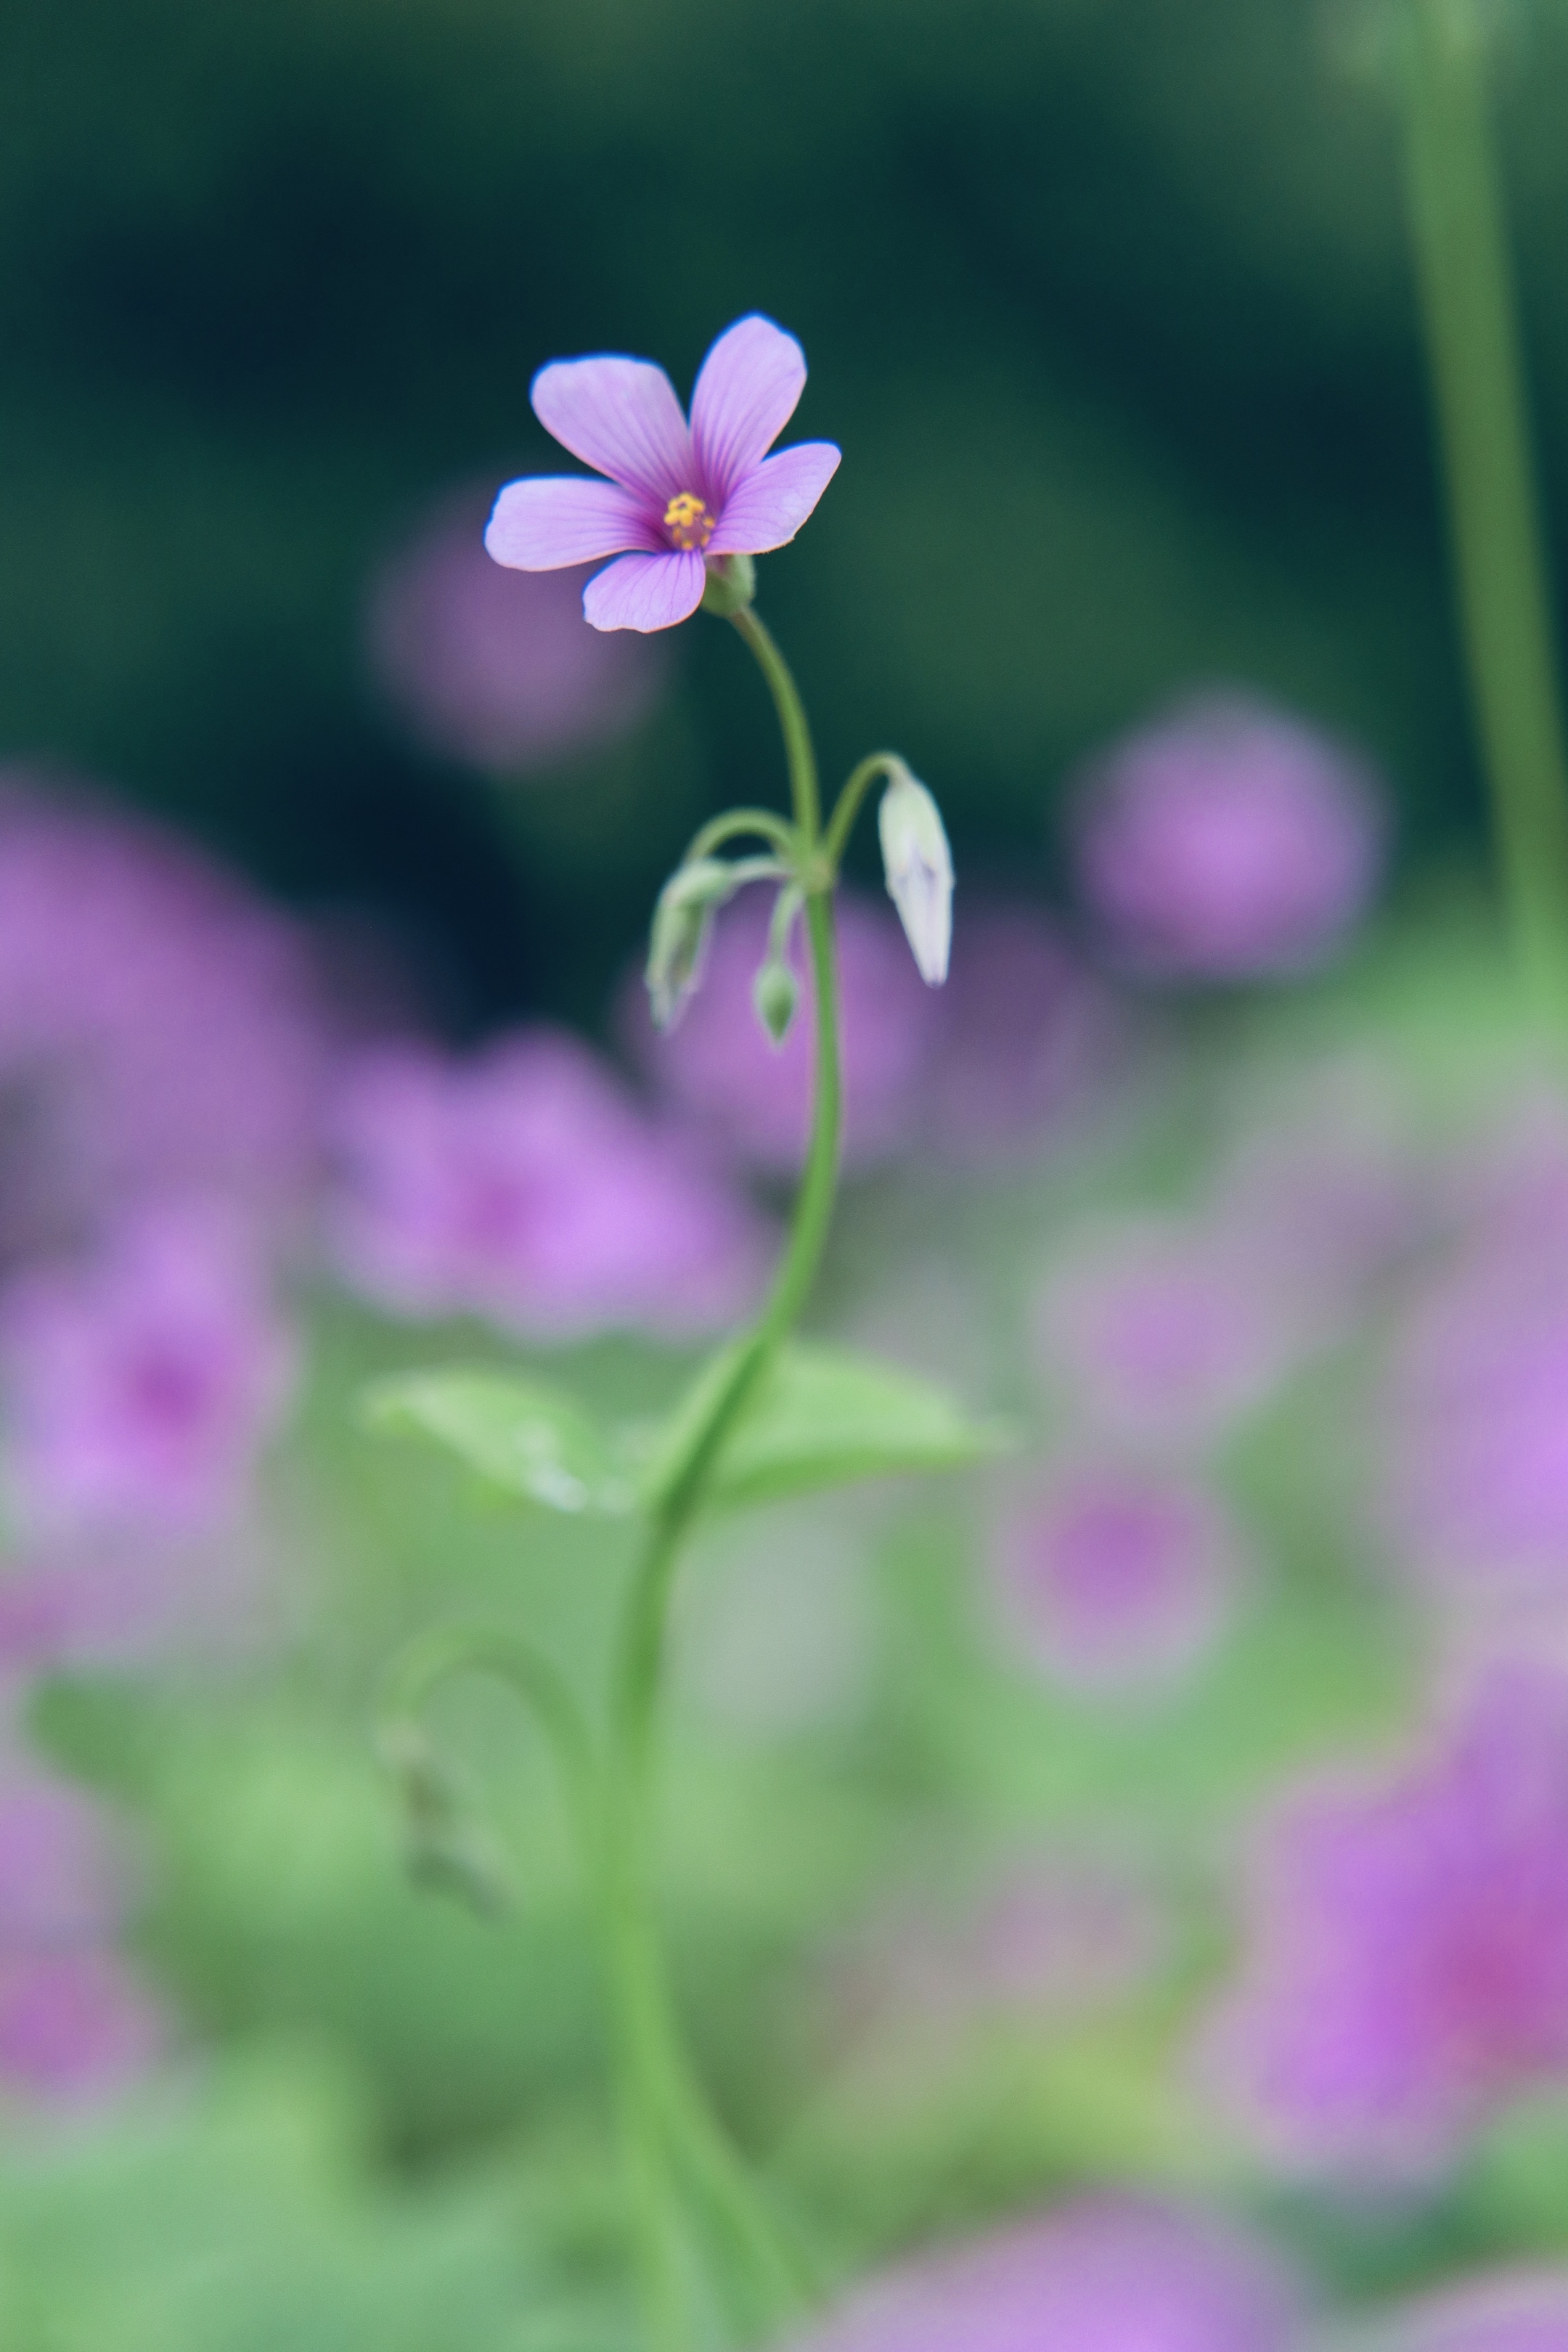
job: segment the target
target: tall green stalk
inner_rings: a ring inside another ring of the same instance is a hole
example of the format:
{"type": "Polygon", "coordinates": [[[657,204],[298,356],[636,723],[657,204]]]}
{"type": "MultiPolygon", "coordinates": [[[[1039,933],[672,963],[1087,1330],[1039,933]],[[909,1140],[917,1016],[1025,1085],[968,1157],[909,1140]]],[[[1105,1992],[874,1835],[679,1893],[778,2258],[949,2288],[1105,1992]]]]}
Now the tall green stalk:
{"type": "Polygon", "coordinates": [[[1471,697],[1489,783],[1512,942],[1538,1019],[1556,1031],[1568,1028],[1568,767],[1536,475],[1528,422],[1514,289],[1486,86],[1485,42],[1475,0],[1404,0],[1401,56],[1408,208],[1437,416],[1471,697]]]}
{"type": "MultiPolygon", "coordinates": [[[[831,866],[814,866],[821,835],[820,796],[808,724],[795,680],[765,626],[748,606],[732,620],[756,657],[774,699],[786,751],[795,822],[806,880],[805,908],[814,983],[816,1065],[812,1135],[787,1244],[770,1294],[754,1326],[731,1350],[665,1479],[625,1611],[613,1675],[607,1793],[612,1983],[625,2074],[634,2089],[628,2114],[628,2152],[640,2194],[646,2198],[643,2099],[659,2111],[669,2156],[728,2247],[752,2324],[765,2326],[800,2301],[803,2284],[798,2264],[764,2209],[685,2063],[655,1927],[647,1862],[655,1843],[653,1735],[669,1598],[680,1555],[730,1430],[810,1293],[830,1224],[838,1166],[842,1098],[831,866]]],[[[668,2326],[668,2255],[658,2231],[650,2231],[641,2250],[649,2328],[668,2326]]],[[[673,2222],[677,2201],[668,2177],[660,2185],[673,2222]]]]}

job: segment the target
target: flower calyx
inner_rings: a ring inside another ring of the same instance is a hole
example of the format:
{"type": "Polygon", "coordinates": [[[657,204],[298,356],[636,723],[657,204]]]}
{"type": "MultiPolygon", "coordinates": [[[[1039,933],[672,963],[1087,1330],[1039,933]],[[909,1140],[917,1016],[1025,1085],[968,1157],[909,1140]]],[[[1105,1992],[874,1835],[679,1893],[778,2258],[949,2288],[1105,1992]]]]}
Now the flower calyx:
{"type": "Polygon", "coordinates": [[[672,1028],[701,982],[715,913],[745,882],[784,877],[788,870],[777,857],[760,857],[727,861],[708,856],[689,857],[667,880],[655,905],[645,977],[655,1026],[663,1032],[672,1028]]]}
{"type": "Polygon", "coordinates": [[[936,799],[900,759],[888,762],[889,784],[879,807],[879,831],[888,892],[892,898],[921,977],[931,986],[942,985],[947,978],[951,944],[953,872],[950,847],[936,799]]]}
{"type": "Polygon", "coordinates": [[[513,1892],[501,1853],[481,1826],[469,1816],[421,1726],[410,1720],[384,1726],[377,1741],[381,1761],[396,1786],[402,1811],[404,1861],[410,1878],[421,1887],[448,1895],[485,1918],[502,1917],[515,1906],[513,1892]]]}
{"type": "Polygon", "coordinates": [[[780,891],[770,927],[768,952],[753,981],[753,1003],[769,1042],[776,1048],[783,1047],[798,1005],[800,992],[799,981],[789,959],[789,940],[803,901],[803,890],[798,883],[780,891]]]}
{"type": "Polygon", "coordinates": [[[755,564],[750,553],[733,553],[706,558],[706,580],[700,609],[716,617],[730,619],[751,605],[755,596],[755,564]]]}

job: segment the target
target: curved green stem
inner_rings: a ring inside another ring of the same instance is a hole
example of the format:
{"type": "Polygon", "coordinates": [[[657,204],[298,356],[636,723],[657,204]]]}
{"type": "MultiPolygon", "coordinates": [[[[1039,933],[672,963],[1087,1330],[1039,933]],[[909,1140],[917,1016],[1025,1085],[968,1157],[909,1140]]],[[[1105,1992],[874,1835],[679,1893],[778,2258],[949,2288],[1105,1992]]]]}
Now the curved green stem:
{"type": "Polygon", "coordinates": [[[485,1672],[507,1683],[535,1715],[555,1755],[568,1797],[582,1823],[593,1817],[596,1765],[587,1727],[570,1686],[547,1655],[523,1638],[495,1627],[459,1624],[436,1627],[405,1645],[385,1675],[378,1715],[384,1729],[417,1719],[438,1685],[461,1672],[485,1672]]]}
{"type": "Polygon", "coordinates": [[[838,1166],[842,1098],[831,872],[812,855],[819,846],[820,810],[816,764],[807,722],[792,675],[765,627],[748,607],[733,622],[754,653],[774,698],[784,737],[805,886],[816,1013],[816,1066],[812,1136],[785,1250],[759,1319],[705,1374],[659,1485],[647,1546],[634,1575],[617,1648],[611,1700],[612,1758],[608,1784],[607,1864],[627,2024],[638,2042],[634,2062],[642,2076],[658,2084],[676,2152],[735,2257],[751,2276],[762,2324],[782,2316],[803,2298],[800,2267],[783,2242],[685,2063],[653,1927],[646,1864],[652,1845],[651,1749],[669,1596],[682,1548],[724,1443],[755,1383],[801,1309],[816,1274],[830,1223],[838,1166]]]}
{"type": "Polygon", "coordinates": [[[840,793],[823,839],[823,856],[830,869],[836,873],[846,851],[858,812],[869,790],[878,780],[905,770],[906,763],[893,753],[879,752],[868,756],[854,769],[840,793]]]}
{"type": "Polygon", "coordinates": [[[796,828],[775,812],[764,809],[742,807],[725,811],[702,826],[689,845],[682,863],[689,863],[707,856],[731,838],[754,836],[770,841],[782,857],[793,866],[799,855],[800,840],[796,828]]]}
{"type": "Polygon", "coordinates": [[[1538,1014],[1557,1030],[1568,1024],[1568,772],[1548,581],[1503,205],[1489,115],[1482,28],[1474,0],[1406,0],[1402,61],[1408,207],[1437,414],[1472,700],[1491,796],[1512,940],[1538,1014]]]}

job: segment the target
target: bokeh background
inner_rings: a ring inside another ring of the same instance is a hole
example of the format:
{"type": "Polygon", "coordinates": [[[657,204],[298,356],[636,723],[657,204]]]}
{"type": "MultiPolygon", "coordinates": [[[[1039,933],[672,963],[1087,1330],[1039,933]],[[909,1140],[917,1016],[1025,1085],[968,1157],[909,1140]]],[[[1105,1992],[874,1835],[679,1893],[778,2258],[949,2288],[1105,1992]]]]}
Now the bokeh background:
{"type": "MultiPolygon", "coordinates": [[[[810,544],[771,565],[766,596],[806,679],[830,773],[894,729],[920,771],[939,779],[962,853],[1045,869],[1048,803],[1075,755],[1194,678],[1246,679],[1366,739],[1395,777],[1413,860],[1473,856],[1479,834],[1386,95],[1358,70],[1355,16],[1279,0],[1025,0],[755,9],[721,5],[361,6],[349,0],[206,14],[170,0],[56,11],[23,3],[6,13],[0,269],[6,349],[0,439],[0,731],[8,744],[105,774],[297,899],[377,907],[431,943],[467,1013],[593,999],[691,816],[773,766],[764,711],[716,632],[688,633],[676,712],[630,783],[563,769],[505,816],[386,720],[363,659],[366,580],[433,496],[552,462],[525,395],[542,358],[605,347],[658,353],[683,388],[721,326],[760,307],[802,336],[813,372],[800,425],[850,452],[810,544]],[[613,872],[584,854],[569,802],[622,835],[613,872]]],[[[1563,477],[1565,341],[1561,14],[1542,9],[1504,67],[1509,163],[1548,483],[1563,477]]]]}
{"type": "MultiPolygon", "coordinates": [[[[653,644],[589,633],[573,580],[500,573],[478,537],[500,484],[558,461],[526,398],[541,362],[609,347],[659,358],[684,391],[716,332],[760,309],[800,335],[812,373],[792,435],[840,442],[844,466],[800,541],[764,561],[762,600],[802,679],[829,780],[890,741],[939,793],[961,875],[952,981],[939,998],[917,980],[864,840],[842,917],[850,1105],[846,1194],[812,1333],[878,1354],[1011,1434],[1005,1458],[949,1478],[774,1501],[703,1528],[674,1626],[659,1885],[679,2002],[715,2103],[833,2290],[981,2232],[979,2252],[851,2313],[830,2352],[1568,2352],[1568,1099],[1500,951],[1402,214],[1394,115],[1363,9],[1281,0],[294,0],[201,10],[182,0],[16,0],[0,19],[0,2346],[23,2352],[638,2352],[589,1913],[548,1761],[497,1691],[448,1692],[433,1717],[475,1858],[508,1883],[491,1918],[415,1885],[372,1732],[384,1662],[405,1636],[458,1615],[527,1630],[594,1689],[628,1558],[626,1526],[552,1515],[364,1420],[365,1383],[442,1358],[522,1367],[634,1433],[669,1405],[770,1263],[799,1149],[808,1049],[762,1044],[748,1003],[766,908],[731,908],[684,1027],[654,1041],[637,975],[651,898],[705,813],[783,793],[772,713],[734,636],[704,617],[653,644]]],[[[1499,111],[1552,544],[1568,563],[1568,16],[1545,1],[1497,15],[1499,111]]]]}

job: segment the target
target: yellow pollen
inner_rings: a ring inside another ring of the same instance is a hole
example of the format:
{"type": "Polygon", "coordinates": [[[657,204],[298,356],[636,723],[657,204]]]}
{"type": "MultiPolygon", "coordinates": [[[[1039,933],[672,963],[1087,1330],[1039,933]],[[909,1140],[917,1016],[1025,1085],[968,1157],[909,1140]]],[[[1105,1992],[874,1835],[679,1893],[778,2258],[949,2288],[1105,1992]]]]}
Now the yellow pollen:
{"type": "Polygon", "coordinates": [[[682,492],[670,499],[663,518],[663,524],[676,547],[687,552],[706,547],[716,527],[717,520],[700,498],[692,492],[682,492]]]}

